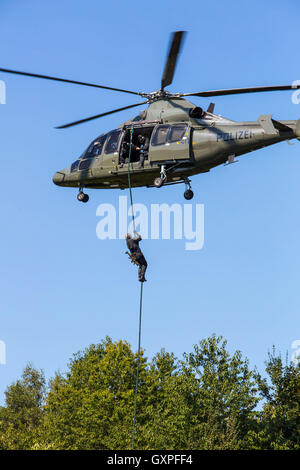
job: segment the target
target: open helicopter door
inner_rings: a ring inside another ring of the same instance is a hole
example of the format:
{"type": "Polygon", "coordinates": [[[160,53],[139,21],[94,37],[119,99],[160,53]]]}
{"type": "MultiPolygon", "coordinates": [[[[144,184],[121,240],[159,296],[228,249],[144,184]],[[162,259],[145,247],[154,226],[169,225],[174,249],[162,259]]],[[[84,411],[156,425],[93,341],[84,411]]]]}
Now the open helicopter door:
{"type": "Polygon", "coordinates": [[[191,129],[187,123],[177,123],[175,124],[161,124],[156,126],[153,132],[149,149],[149,158],[150,162],[161,162],[181,160],[189,160],[191,156],[190,147],[190,143],[191,129]]]}

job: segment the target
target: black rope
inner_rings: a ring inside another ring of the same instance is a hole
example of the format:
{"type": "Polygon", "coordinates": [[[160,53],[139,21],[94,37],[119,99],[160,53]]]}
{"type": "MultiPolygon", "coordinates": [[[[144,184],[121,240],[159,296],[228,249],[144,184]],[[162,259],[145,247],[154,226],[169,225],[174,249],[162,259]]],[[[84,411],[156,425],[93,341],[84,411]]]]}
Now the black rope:
{"type": "Polygon", "coordinates": [[[138,351],[138,358],[137,362],[136,381],[135,387],[134,406],[134,415],[133,419],[132,440],[132,450],[134,450],[135,432],[136,420],[137,398],[138,392],[139,378],[140,360],[141,338],[141,330],[142,314],[142,310],[143,288],[143,282],[141,282],[140,299],[139,323],[139,330],[138,351]]]}

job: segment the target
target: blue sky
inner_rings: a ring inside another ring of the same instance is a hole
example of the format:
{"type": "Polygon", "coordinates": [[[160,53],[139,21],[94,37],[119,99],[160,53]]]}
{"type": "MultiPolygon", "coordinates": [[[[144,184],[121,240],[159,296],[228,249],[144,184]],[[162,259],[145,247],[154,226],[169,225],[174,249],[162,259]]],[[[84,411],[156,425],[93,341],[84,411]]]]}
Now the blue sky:
{"type": "MultiPolygon", "coordinates": [[[[126,260],[124,241],[100,241],[96,236],[96,209],[101,202],[117,204],[119,191],[90,191],[90,202],[85,205],[77,202],[75,189],[58,188],[52,182],[53,173],[71,163],[96,136],[117,126],[133,114],[129,111],[66,130],[55,130],[53,126],[137,102],[129,95],[77,86],[0,74],[7,87],[7,105],[0,105],[2,188],[1,221],[0,338],[7,346],[7,365],[0,365],[0,403],[6,386],[19,377],[28,360],[51,377],[56,370],[64,371],[72,353],[109,335],[114,339],[127,339],[136,349],[137,341],[139,287],[135,268],[126,260]]],[[[273,343],[279,351],[292,353],[291,342],[299,338],[299,260],[300,142],[290,146],[284,143],[241,157],[238,164],[220,168],[193,178],[194,204],[205,204],[205,243],[202,251],[185,251],[183,241],[145,240],[142,245],[149,264],[148,281],[145,286],[142,343],[149,357],[163,347],[180,355],[195,343],[213,333],[225,336],[231,351],[240,349],[260,370],[273,343]]],[[[144,2],[48,1],[0,0],[0,67],[35,72],[140,91],[152,91],[159,87],[171,30],[183,29],[189,31],[170,91],[189,92],[221,88],[289,84],[300,78],[298,54],[300,5],[297,1],[220,1],[210,2],[152,1],[148,8],[144,2]]],[[[289,92],[215,98],[216,113],[237,120],[256,120],[260,114],[272,114],[277,119],[299,119],[300,106],[294,105],[289,92]]],[[[158,190],[141,188],[134,191],[135,203],[184,203],[181,185],[158,190]]],[[[210,100],[194,98],[195,104],[207,107],[210,100]]]]}

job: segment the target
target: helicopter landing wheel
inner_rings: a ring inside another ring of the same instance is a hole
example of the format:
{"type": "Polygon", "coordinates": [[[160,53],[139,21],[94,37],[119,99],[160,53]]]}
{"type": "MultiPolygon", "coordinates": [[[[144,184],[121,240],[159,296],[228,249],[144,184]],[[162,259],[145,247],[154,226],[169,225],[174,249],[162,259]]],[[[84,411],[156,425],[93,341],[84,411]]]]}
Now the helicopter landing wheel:
{"type": "Polygon", "coordinates": [[[165,165],[163,165],[161,166],[160,177],[155,178],[154,182],[154,186],[158,188],[160,188],[164,183],[167,179],[166,168],[165,170],[165,165]]]}
{"type": "Polygon", "coordinates": [[[160,177],[156,177],[158,178],[155,178],[154,182],[154,186],[157,188],[160,188],[164,183],[163,179],[160,177]]]}
{"type": "Polygon", "coordinates": [[[190,189],[186,189],[188,190],[185,190],[184,194],[184,198],[187,200],[191,200],[194,196],[194,194],[192,190],[190,189]]]}
{"type": "Polygon", "coordinates": [[[185,184],[185,188],[184,197],[186,200],[191,200],[194,196],[194,194],[191,188],[191,182],[189,178],[185,178],[184,180],[185,184]]]}
{"type": "Polygon", "coordinates": [[[77,196],[78,201],[85,203],[87,203],[89,199],[89,196],[81,191],[80,190],[77,196]]]}

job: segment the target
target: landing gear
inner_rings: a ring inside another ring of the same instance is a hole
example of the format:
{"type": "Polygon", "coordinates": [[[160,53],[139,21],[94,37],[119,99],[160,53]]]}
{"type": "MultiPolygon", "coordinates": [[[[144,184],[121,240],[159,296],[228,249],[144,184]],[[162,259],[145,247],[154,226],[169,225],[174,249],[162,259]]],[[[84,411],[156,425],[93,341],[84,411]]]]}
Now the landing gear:
{"type": "Polygon", "coordinates": [[[194,196],[194,194],[191,188],[190,180],[187,177],[184,181],[185,183],[186,189],[185,187],[184,198],[187,200],[191,200],[194,196]]]}
{"type": "Polygon", "coordinates": [[[154,182],[154,186],[158,188],[160,188],[163,184],[164,182],[162,178],[160,177],[156,177],[158,178],[155,178],[154,182]]]}
{"type": "Polygon", "coordinates": [[[80,190],[79,191],[79,192],[77,196],[78,201],[85,203],[87,203],[89,199],[89,196],[86,194],[82,192],[84,191],[80,190]]]}
{"type": "Polygon", "coordinates": [[[187,200],[191,200],[194,196],[194,194],[192,190],[189,189],[185,191],[184,194],[184,198],[187,200]]]}
{"type": "Polygon", "coordinates": [[[167,178],[166,170],[164,165],[162,165],[161,168],[160,177],[155,178],[154,183],[153,183],[155,187],[159,188],[163,185],[167,178]]]}

